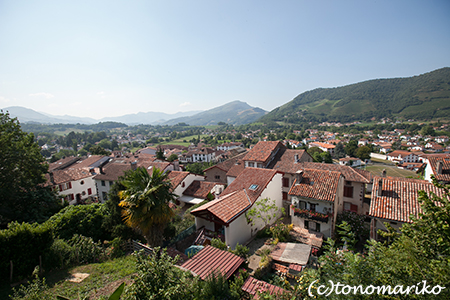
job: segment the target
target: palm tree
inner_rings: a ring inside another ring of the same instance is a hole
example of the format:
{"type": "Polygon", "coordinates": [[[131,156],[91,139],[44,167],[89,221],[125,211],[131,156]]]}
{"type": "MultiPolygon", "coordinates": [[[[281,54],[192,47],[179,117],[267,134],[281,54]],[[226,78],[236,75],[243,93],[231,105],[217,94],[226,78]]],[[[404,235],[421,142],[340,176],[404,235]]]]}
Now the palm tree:
{"type": "Polygon", "coordinates": [[[163,239],[163,233],[166,225],[174,215],[173,211],[169,206],[169,202],[176,199],[176,195],[171,192],[171,185],[169,180],[167,174],[154,167],[151,177],[145,168],[139,168],[126,174],[120,183],[126,188],[118,193],[122,201],[118,204],[122,209],[122,214],[125,224],[141,232],[151,247],[161,246],[163,239]]]}

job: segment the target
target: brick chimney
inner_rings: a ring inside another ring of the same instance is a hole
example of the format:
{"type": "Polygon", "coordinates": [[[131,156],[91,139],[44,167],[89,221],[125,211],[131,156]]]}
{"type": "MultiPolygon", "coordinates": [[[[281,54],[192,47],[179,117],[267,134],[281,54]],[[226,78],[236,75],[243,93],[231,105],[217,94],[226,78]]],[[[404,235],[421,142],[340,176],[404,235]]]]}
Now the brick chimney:
{"type": "Polygon", "coordinates": [[[436,171],[437,175],[442,175],[442,171],[443,165],[442,161],[438,161],[437,164],[436,171]]]}
{"type": "Polygon", "coordinates": [[[386,170],[387,169],[383,169],[382,173],[382,177],[384,177],[385,178],[387,173],[386,170]]]}
{"type": "Polygon", "coordinates": [[[381,197],[382,195],[382,180],[381,177],[378,181],[378,185],[377,196],[381,197]]]}
{"type": "Polygon", "coordinates": [[[298,154],[295,154],[294,157],[294,163],[298,163],[299,159],[299,158],[298,154]]]}
{"type": "Polygon", "coordinates": [[[302,180],[303,174],[303,170],[298,170],[296,173],[296,184],[300,184],[302,180]]]}

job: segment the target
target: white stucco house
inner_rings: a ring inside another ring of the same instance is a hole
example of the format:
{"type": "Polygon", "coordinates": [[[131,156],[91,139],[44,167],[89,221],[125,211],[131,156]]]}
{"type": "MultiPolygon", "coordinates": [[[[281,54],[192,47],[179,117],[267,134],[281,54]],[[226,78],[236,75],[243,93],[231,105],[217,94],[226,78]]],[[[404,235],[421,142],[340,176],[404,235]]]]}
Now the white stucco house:
{"type": "MultiPolygon", "coordinates": [[[[269,198],[269,201],[275,203],[280,210],[279,216],[281,216],[282,198],[282,173],[275,170],[248,167],[244,169],[230,185],[225,189],[220,197],[190,212],[194,215],[197,229],[204,228],[223,236],[225,242],[229,247],[234,248],[238,244],[244,244],[255,235],[258,230],[262,229],[265,225],[263,221],[257,218],[250,220],[246,213],[254,207],[257,207],[257,203],[269,198]]],[[[276,222],[273,218],[271,223],[276,222]]]]}

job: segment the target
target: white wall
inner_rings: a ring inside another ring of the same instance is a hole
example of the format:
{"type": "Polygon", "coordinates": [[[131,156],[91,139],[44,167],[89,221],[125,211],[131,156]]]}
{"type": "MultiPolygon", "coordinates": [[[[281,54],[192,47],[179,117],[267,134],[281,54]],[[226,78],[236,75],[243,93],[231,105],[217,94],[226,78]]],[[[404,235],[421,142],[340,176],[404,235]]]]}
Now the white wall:
{"type": "Polygon", "coordinates": [[[235,248],[237,243],[242,245],[246,243],[252,236],[252,230],[250,224],[247,223],[247,217],[243,214],[232,222],[230,224],[228,227],[225,227],[225,236],[226,240],[225,241],[227,245],[233,249],[235,248]]]}
{"type": "Polygon", "coordinates": [[[205,177],[201,175],[191,174],[190,174],[185,177],[185,178],[176,188],[173,193],[177,195],[179,197],[181,197],[186,189],[192,184],[192,182],[196,180],[203,181],[205,180],[205,177]],[[184,185],[183,187],[183,183],[184,181],[184,185]]]}

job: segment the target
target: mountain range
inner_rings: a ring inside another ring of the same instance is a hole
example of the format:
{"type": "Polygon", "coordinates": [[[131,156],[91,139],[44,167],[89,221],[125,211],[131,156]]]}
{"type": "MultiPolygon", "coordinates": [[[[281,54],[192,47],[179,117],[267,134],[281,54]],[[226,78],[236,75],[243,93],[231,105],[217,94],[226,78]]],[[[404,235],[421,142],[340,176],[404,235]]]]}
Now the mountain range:
{"type": "Polygon", "coordinates": [[[234,101],[207,111],[198,111],[180,112],[173,114],[168,114],[160,112],[142,112],[115,117],[108,117],[97,120],[90,118],[83,118],[65,115],[59,116],[38,112],[28,108],[17,106],[12,106],[1,109],[4,111],[8,111],[11,117],[17,117],[21,123],[29,123],[56,124],[60,123],[65,124],[77,123],[84,124],[93,124],[103,122],[111,121],[124,123],[128,125],[147,124],[158,125],[172,125],[183,122],[192,125],[214,125],[220,122],[224,122],[229,124],[238,125],[254,122],[268,112],[259,108],[251,106],[244,102],[238,101],[234,101]]]}
{"type": "Polygon", "coordinates": [[[269,112],[257,107],[253,107],[242,101],[234,101],[206,111],[194,111],[169,114],[158,112],[142,112],[115,117],[110,117],[99,120],[69,116],[56,116],[37,112],[27,108],[15,106],[4,108],[13,117],[17,117],[21,123],[32,122],[48,124],[55,123],[76,123],[91,124],[101,122],[112,121],[124,123],[128,125],[144,124],[161,125],[173,125],[179,123],[185,123],[191,125],[214,125],[220,122],[236,125],[246,124],[254,122],[280,122],[296,124],[315,122],[339,122],[366,121],[384,118],[427,120],[442,118],[450,119],[450,68],[446,67],[421,75],[405,78],[376,79],[334,88],[320,88],[305,92],[283,105],[269,112]]]}
{"type": "Polygon", "coordinates": [[[270,121],[291,123],[318,122],[333,122],[368,121],[372,119],[391,118],[405,119],[428,120],[440,118],[450,119],[450,68],[446,67],[417,76],[405,78],[377,79],[334,88],[320,88],[302,93],[289,102],[271,111],[259,120],[265,122],[270,121]]]}

